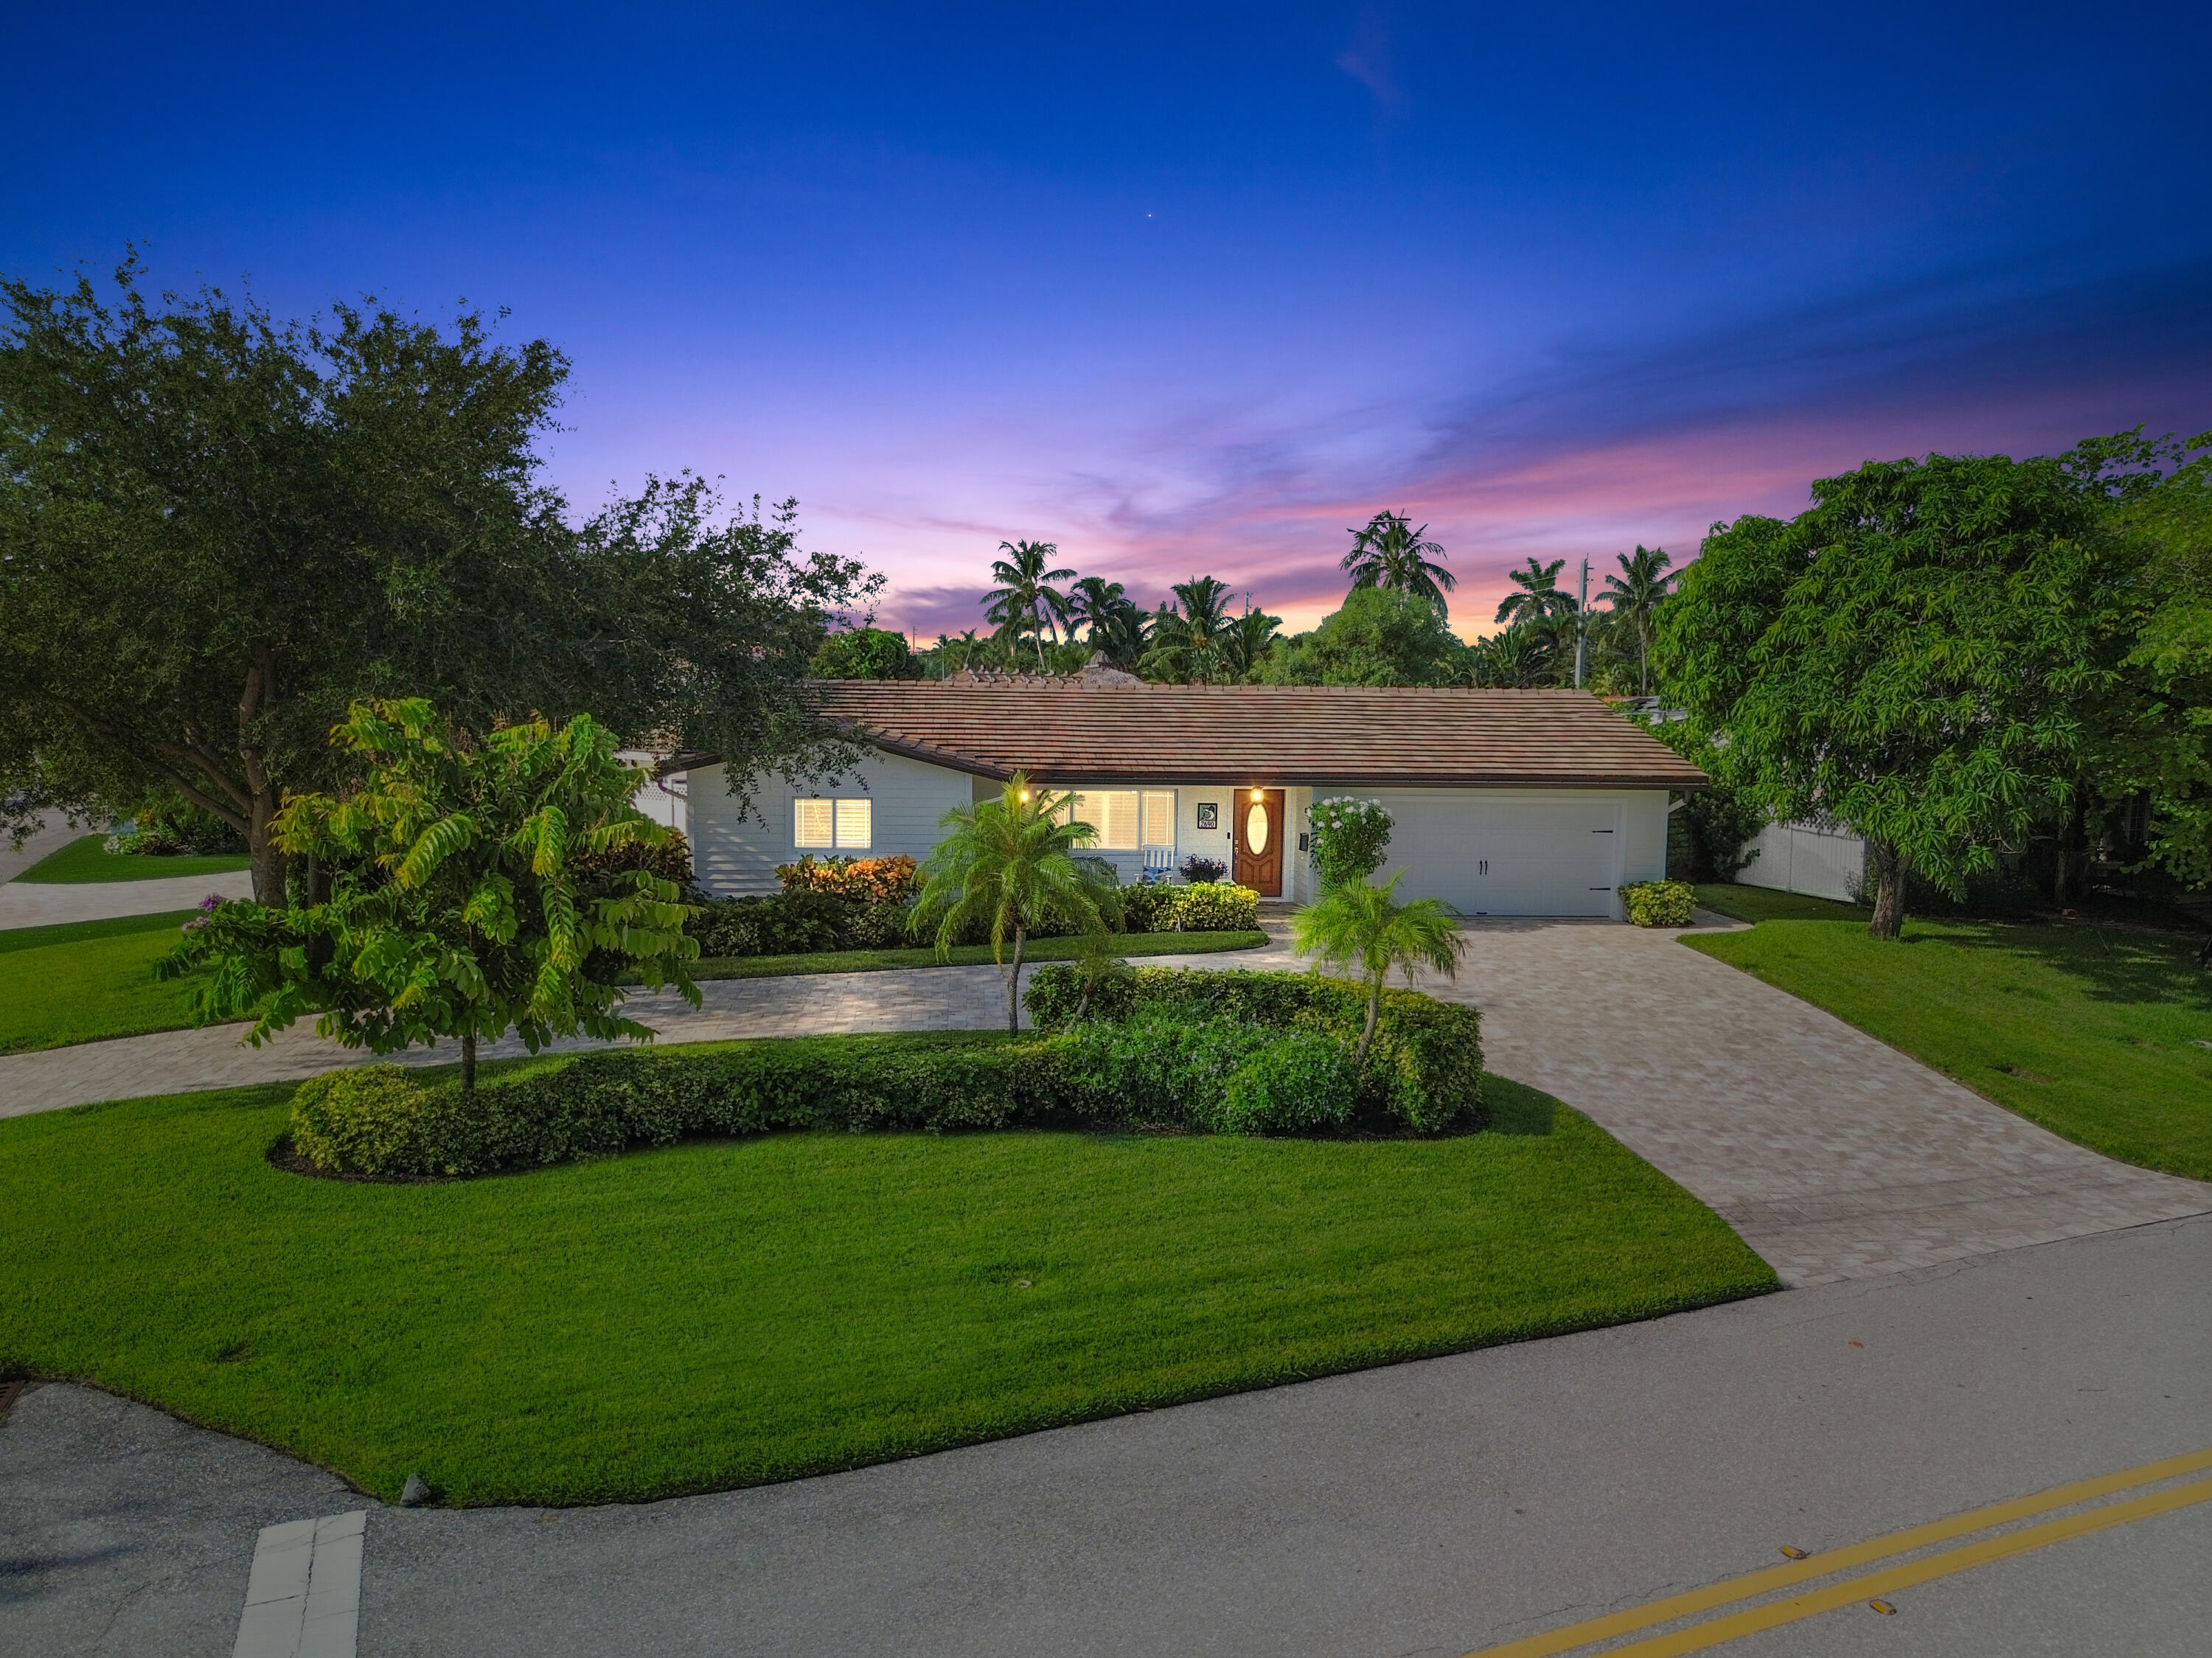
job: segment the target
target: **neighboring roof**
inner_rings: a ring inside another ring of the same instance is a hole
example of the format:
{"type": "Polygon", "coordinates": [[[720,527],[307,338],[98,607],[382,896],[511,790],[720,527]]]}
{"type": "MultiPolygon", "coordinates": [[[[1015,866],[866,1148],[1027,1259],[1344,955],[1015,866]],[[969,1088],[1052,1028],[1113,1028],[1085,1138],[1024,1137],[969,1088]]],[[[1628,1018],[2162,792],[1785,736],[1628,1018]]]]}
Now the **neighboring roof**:
{"type": "Polygon", "coordinates": [[[1001,780],[1019,769],[1052,781],[1168,780],[1352,786],[1533,784],[1552,786],[1705,786],[1705,774],[1594,695],[1579,691],[1352,687],[1128,685],[1048,677],[998,676],[960,681],[822,681],[824,715],[886,750],[1001,780]]]}

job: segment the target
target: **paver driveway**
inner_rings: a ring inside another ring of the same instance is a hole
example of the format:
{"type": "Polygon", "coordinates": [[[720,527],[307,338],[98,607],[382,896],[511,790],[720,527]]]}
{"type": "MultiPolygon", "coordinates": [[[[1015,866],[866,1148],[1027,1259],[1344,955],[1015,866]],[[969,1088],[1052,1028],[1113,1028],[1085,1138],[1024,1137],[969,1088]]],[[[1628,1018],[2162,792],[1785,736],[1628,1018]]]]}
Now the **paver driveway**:
{"type": "MultiPolygon", "coordinates": [[[[1468,925],[1467,963],[1458,981],[1425,987],[1482,1007],[1489,1064],[1583,1110],[1716,1210],[1793,1285],[1878,1275],[1967,1256],[2212,1211],[2212,1187],[2119,1164],[2051,1134],[1808,1005],[1675,942],[1674,935],[1598,922],[1488,920],[1468,925]]],[[[830,1031],[987,1028],[1003,1019],[1003,983],[992,968],[951,969],[708,982],[697,1011],[672,997],[639,999],[640,1014],[671,1042],[830,1031]]],[[[154,1035],[0,1059],[0,1116],[113,1097],[292,1078],[361,1060],[296,1029],[258,1052],[239,1046],[234,1028],[154,1035]]],[[[1158,964],[1218,969],[1291,965],[1279,938],[1266,950],[1158,959],[1158,964]]],[[[413,1054],[416,1064],[452,1058],[442,1049],[413,1054]]]]}

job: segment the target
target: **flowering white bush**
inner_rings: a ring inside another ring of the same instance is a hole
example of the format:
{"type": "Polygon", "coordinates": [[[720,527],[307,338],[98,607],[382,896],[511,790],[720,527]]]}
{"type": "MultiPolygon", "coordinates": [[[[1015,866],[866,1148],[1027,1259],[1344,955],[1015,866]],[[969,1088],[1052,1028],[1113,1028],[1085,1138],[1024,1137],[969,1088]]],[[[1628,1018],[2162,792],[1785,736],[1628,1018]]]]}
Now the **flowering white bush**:
{"type": "Polygon", "coordinates": [[[1363,881],[1381,866],[1394,825],[1392,817],[1379,799],[1334,797],[1315,803],[1308,814],[1310,859],[1324,889],[1363,881]]]}

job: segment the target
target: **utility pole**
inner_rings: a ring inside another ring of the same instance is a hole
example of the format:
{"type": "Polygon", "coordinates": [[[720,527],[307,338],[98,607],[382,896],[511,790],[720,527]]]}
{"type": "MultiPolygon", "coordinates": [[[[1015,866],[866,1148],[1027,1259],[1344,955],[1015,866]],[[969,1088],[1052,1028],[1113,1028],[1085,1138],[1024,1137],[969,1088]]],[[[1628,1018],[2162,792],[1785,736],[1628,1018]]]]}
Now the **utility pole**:
{"type": "Polygon", "coordinates": [[[1582,689],[1584,683],[1586,661],[1588,586],[1589,567],[1589,559],[1585,557],[1581,562],[1579,594],[1577,606],[1577,633],[1574,684],[1577,689],[1582,689]]]}

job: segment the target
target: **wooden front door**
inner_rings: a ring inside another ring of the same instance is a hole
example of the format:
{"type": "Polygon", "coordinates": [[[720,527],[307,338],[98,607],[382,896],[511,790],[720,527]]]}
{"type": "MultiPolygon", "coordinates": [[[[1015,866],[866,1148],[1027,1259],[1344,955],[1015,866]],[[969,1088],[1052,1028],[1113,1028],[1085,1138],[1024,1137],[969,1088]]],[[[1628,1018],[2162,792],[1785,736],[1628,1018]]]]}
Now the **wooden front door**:
{"type": "Polygon", "coordinates": [[[1252,889],[1264,896],[1281,896],[1284,861],[1285,792],[1279,789],[1261,790],[1240,789],[1235,798],[1233,824],[1235,841],[1233,878],[1237,884],[1252,889]]]}

